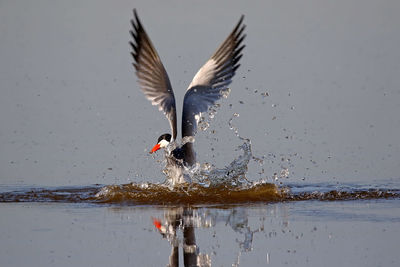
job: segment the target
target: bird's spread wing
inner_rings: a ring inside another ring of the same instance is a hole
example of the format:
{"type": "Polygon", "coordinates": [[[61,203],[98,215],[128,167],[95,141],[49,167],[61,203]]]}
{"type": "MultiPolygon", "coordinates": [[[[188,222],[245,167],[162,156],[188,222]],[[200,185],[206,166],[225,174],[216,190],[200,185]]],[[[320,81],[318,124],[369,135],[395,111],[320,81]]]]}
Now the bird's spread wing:
{"type": "Polygon", "coordinates": [[[228,90],[228,86],[231,82],[236,71],[240,65],[238,63],[242,55],[241,53],[245,45],[240,45],[245,37],[243,33],[246,26],[242,24],[244,17],[243,15],[236,26],[228,37],[211,57],[200,69],[194,77],[184,97],[182,123],[182,137],[189,136],[194,136],[197,128],[197,124],[202,112],[206,112],[210,106],[214,105],[216,101],[222,97],[224,93],[228,90]]]}
{"type": "Polygon", "coordinates": [[[142,25],[135,9],[133,9],[134,17],[131,22],[133,28],[130,32],[133,38],[133,42],[130,42],[133,50],[131,53],[134,59],[134,65],[139,82],[142,90],[148,100],[151,101],[152,105],[156,105],[164,112],[170,123],[173,140],[175,140],[177,136],[176,109],[174,94],[166,71],[152,43],[142,25]]]}

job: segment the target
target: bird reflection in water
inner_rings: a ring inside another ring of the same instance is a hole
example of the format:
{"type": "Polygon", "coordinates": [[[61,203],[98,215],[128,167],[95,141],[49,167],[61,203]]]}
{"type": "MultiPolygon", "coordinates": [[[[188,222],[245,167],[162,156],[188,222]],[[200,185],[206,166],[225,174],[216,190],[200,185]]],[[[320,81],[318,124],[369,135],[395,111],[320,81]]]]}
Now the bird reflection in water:
{"type": "Polygon", "coordinates": [[[179,246],[182,242],[183,259],[185,267],[191,267],[198,266],[204,267],[211,266],[211,261],[209,255],[199,253],[199,249],[196,244],[195,229],[194,210],[189,208],[184,208],[175,208],[167,210],[164,215],[164,221],[162,222],[158,219],[153,218],[153,223],[163,237],[169,241],[172,247],[171,254],[169,258],[169,263],[168,267],[175,267],[179,266],[179,246]],[[183,239],[181,243],[177,235],[178,230],[181,230],[183,234],[183,239]]]}
{"type": "MultiPolygon", "coordinates": [[[[211,266],[211,254],[216,254],[214,250],[207,253],[200,253],[200,247],[196,244],[195,228],[208,228],[215,227],[218,222],[230,227],[235,233],[237,233],[244,237],[235,241],[238,243],[238,250],[236,256],[233,260],[232,266],[239,266],[240,259],[242,252],[247,252],[252,250],[253,238],[254,234],[260,232],[264,232],[264,225],[265,217],[263,217],[259,226],[252,230],[249,224],[247,209],[242,207],[238,207],[233,209],[217,209],[201,208],[197,209],[181,207],[165,209],[163,219],[153,218],[153,223],[155,227],[162,236],[169,241],[172,247],[168,267],[179,266],[179,247],[182,246],[183,259],[185,267],[190,266],[206,267],[211,266]]],[[[214,231],[213,237],[216,236],[214,231]]]]}

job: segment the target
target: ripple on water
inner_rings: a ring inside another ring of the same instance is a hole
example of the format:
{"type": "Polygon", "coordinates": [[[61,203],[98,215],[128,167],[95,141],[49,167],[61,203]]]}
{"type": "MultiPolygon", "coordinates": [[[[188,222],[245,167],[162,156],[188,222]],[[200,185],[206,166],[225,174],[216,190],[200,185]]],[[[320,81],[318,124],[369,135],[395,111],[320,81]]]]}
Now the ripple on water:
{"type": "Polygon", "coordinates": [[[328,201],[342,201],[372,199],[377,199],[400,198],[400,189],[389,189],[373,187],[360,189],[356,184],[352,187],[347,186],[341,188],[336,185],[334,190],[329,184],[322,187],[319,185],[307,185],[302,192],[299,187],[291,186],[279,187],[275,184],[263,182],[256,182],[246,185],[235,186],[228,184],[221,184],[213,186],[206,186],[195,183],[171,187],[166,184],[150,183],[134,183],[118,185],[98,185],[83,187],[32,188],[24,188],[7,192],[0,193],[0,202],[53,202],[110,204],[127,205],[217,205],[263,203],[291,201],[305,201],[309,200],[328,201]],[[308,191],[305,188],[318,188],[318,190],[308,191]]]}

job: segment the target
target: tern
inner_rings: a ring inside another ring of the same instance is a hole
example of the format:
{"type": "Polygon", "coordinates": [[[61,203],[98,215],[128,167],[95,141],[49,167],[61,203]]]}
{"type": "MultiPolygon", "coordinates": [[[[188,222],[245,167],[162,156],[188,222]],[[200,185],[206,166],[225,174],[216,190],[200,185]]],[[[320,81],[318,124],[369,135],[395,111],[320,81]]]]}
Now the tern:
{"type": "Polygon", "coordinates": [[[242,56],[242,50],[246,47],[242,43],[246,36],[244,32],[243,15],[230,34],[203,66],[199,70],[194,77],[184,95],[182,117],[182,142],[181,146],[174,145],[177,137],[177,128],[176,107],[174,93],[169,78],[160,58],[143,26],[135,8],[133,12],[134,17],[131,22],[133,28],[130,32],[133,39],[130,43],[132,49],[133,63],[140,87],[147,99],[164,113],[170,123],[171,133],[165,133],[158,138],[157,143],[149,152],[153,153],[162,148],[166,148],[174,143],[173,149],[166,149],[167,174],[173,184],[187,182],[183,171],[185,167],[192,167],[196,162],[196,156],[193,146],[194,137],[202,113],[208,111],[209,107],[213,106],[218,100],[229,92],[228,86],[240,65],[239,61],[242,56]]]}

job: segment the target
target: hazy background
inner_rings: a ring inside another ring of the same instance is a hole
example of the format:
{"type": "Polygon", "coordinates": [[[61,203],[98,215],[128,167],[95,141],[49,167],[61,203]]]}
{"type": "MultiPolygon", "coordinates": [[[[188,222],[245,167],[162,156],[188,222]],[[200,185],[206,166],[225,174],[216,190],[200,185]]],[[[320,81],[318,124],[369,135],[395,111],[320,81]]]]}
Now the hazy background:
{"type": "Polygon", "coordinates": [[[196,72],[231,31],[242,13],[245,17],[247,38],[242,63],[231,87],[232,93],[223,103],[210,129],[196,137],[198,160],[222,167],[232,161],[239,152],[234,150],[240,142],[226,124],[234,112],[241,114],[234,121],[241,135],[251,139],[255,156],[267,156],[264,165],[251,164],[249,174],[250,179],[270,177],[288,167],[291,175],[282,182],[349,182],[398,181],[400,176],[400,2],[396,0],[282,1],[48,1],[14,1],[0,1],[0,184],[74,185],[99,183],[105,184],[135,181],[163,181],[159,153],[154,160],[148,153],[160,134],[170,131],[164,116],[145,99],[136,82],[128,43],[132,9],[136,7],[144,25],[163,61],[174,87],[179,113],[185,90],[196,72]]]}

